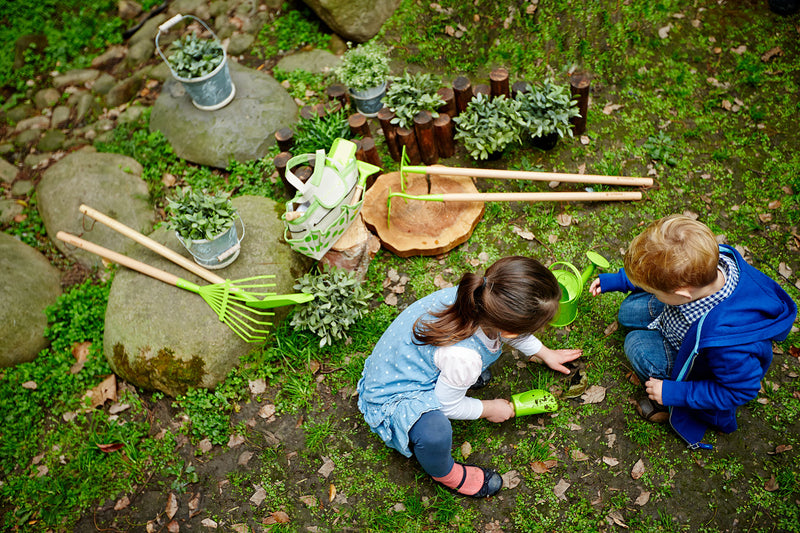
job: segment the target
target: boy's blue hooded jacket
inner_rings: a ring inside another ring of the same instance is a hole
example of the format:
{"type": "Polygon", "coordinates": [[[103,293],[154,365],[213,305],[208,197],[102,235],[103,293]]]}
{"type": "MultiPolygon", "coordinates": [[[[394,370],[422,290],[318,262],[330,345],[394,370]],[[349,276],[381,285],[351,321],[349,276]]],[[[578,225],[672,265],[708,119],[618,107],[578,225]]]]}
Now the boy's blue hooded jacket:
{"type": "MultiPolygon", "coordinates": [[[[670,380],[663,380],[662,403],[670,408],[670,422],[675,431],[685,439],[690,447],[709,447],[700,443],[709,425],[725,432],[732,432],[737,428],[735,408],[757,397],[761,382],[772,360],[772,341],[783,341],[789,332],[797,314],[797,306],[783,289],[773,280],[747,263],[735,249],[722,244],[719,251],[735,259],[740,275],[738,283],[732,294],[691,325],[677,354],[670,380]]],[[[626,292],[642,290],[631,284],[623,269],[615,274],[600,274],[601,292],[621,291],[626,292]]]]}

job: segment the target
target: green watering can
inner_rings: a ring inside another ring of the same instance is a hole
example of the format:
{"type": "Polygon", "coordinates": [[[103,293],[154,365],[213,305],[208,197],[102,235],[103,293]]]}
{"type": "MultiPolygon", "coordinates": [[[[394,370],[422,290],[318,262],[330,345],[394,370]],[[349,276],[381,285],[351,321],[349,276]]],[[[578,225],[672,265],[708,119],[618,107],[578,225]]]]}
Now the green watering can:
{"type": "Polygon", "coordinates": [[[559,284],[562,294],[558,311],[550,325],[561,327],[568,325],[574,321],[577,315],[578,303],[583,287],[595,272],[596,268],[606,269],[610,266],[608,261],[601,255],[590,250],[585,254],[591,262],[581,274],[576,267],[567,262],[556,262],[549,266],[559,284]],[[566,268],[554,269],[558,265],[566,268]]]}

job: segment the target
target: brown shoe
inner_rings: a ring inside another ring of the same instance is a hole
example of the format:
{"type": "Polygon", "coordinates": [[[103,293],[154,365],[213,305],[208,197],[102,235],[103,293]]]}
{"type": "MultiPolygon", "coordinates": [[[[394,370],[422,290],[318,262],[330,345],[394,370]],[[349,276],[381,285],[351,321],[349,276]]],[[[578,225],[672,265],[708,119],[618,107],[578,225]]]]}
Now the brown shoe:
{"type": "Polygon", "coordinates": [[[666,423],[669,419],[669,412],[668,408],[646,397],[645,397],[638,400],[636,404],[636,411],[641,417],[650,422],[657,423],[666,423]]]}

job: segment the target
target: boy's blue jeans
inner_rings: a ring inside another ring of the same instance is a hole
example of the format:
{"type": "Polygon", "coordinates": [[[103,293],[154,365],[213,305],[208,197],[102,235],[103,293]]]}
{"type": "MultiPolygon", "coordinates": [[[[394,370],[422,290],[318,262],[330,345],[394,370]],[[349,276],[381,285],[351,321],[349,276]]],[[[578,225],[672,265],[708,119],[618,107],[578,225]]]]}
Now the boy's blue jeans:
{"type": "Polygon", "coordinates": [[[648,378],[666,379],[670,378],[676,352],[659,331],[646,329],[648,325],[657,318],[664,308],[664,304],[651,294],[646,292],[637,292],[630,295],[622,302],[618,315],[618,321],[621,326],[631,330],[626,336],[624,343],[624,351],[640,381],[644,384],[648,378]]]}

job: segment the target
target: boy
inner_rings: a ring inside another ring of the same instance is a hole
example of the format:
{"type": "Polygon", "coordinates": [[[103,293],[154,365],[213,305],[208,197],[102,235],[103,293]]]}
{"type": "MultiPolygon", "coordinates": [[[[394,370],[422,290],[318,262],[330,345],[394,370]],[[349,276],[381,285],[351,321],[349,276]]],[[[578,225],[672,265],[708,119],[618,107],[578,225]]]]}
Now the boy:
{"type": "Polygon", "coordinates": [[[686,216],[672,215],[653,222],[631,242],[624,259],[624,268],[615,274],[601,274],[589,287],[593,295],[613,291],[632,292],[621,304],[618,324],[631,330],[625,338],[624,350],[648,395],[637,402],[637,412],[647,420],[658,422],[669,420],[675,431],[693,448],[712,448],[701,441],[709,425],[728,434],[736,429],[736,408],[757,396],[762,379],[772,361],[772,342],[785,339],[796,317],[797,306],[777,283],[744,261],[741,255],[729,246],[717,244],[715,236],[707,226],[686,216]]]}

